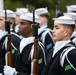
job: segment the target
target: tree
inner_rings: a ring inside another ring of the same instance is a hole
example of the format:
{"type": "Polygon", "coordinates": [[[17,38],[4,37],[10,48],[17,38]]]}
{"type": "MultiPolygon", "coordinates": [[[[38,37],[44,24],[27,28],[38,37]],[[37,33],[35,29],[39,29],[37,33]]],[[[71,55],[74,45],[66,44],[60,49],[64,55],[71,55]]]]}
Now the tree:
{"type": "MultiPolygon", "coordinates": [[[[14,10],[15,12],[16,8],[25,7],[27,7],[27,3],[29,6],[30,11],[32,11],[33,7],[38,8],[43,7],[47,7],[51,15],[51,19],[49,21],[49,25],[52,29],[53,25],[53,21],[52,18],[56,17],[56,13],[54,12],[56,12],[56,8],[57,2],[59,0],[6,0],[7,2],[7,8],[10,9],[14,10]]],[[[76,2],[76,0],[60,0],[60,9],[62,12],[66,12],[66,5],[68,5],[75,4],[76,2]]]]}

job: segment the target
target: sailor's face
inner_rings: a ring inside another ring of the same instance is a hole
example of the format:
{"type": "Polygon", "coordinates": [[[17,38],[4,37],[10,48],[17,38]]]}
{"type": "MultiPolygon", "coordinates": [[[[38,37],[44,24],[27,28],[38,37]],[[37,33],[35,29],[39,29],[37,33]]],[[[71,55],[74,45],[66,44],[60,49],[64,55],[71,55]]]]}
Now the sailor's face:
{"type": "Polygon", "coordinates": [[[5,17],[0,17],[0,29],[3,30],[5,29],[5,25],[4,22],[5,24],[4,18],[5,17]]]}
{"type": "Polygon", "coordinates": [[[23,36],[23,37],[27,37],[31,36],[32,30],[31,26],[31,22],[25,20],[21,20],[20,22],[19,29],[19,34],[23,36]]]}
{"type": "Polygon", "coordinates": [[[63,41],[65,37],[65,27],[64,29],[63,25],[54,25],[53,32],[53,37],[55,41],[63,41]]]}
{"type": "Polygon", "coordinates": [[[47,20],[45,16],[39,16],[39,17],[41,20],[40,27],[44,26],[45,23],[46,25],[47,20]]]}
{"type": "Polygon", "coordinates": [[[21,23],[20,22],[20,14],[16,13],[15,22],[17,24],[21,23]]]}

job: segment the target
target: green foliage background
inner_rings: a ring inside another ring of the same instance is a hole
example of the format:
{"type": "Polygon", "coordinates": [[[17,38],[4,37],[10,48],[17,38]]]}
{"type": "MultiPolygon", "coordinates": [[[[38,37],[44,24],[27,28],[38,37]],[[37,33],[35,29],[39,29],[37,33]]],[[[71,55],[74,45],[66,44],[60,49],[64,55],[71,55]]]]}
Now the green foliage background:
{"type": "MultiPolygon", "coordinates": [[[[12,9],[10,10],[16,11],[16,8],[27,7],[27,3],[29,6],[29,10],[32,11],[33,7],[38,8],[43,7],[47,7],[51,15],[51,19],[50,17],[48,24],[50,27],[51,28],[53,28],[53,22],[52,17],[53,19],[56,15],[55,16],[56,8],[56,7],[58,0],[6,0],[7,8],[8,9],[12,9]]],[[[74,4],[75,6],[76,0],[60,0],[60,9],[62,12],[66,12],[66,5],[70,5],[74,4]]]]}

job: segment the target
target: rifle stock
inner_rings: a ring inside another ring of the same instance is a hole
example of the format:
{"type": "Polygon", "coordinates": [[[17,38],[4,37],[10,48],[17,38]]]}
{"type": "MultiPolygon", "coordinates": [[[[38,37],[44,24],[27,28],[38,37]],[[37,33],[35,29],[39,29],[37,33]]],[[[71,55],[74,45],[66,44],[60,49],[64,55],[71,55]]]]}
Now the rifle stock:
{"type": "Polygon", "coordinates": [[[6,8],[6,1],[4,0],[4,4],[5,14],[5,30],[8,32],[7,37],[7,48],[5,56],[5,61],[6,65],[13,67],[12,66],[12,56],[11,49],[12,51],[11,40],[10,27],[11,22],[9,21],[7,21],[7,17],[6,8]]]}
{"type": "Polygon", "coordinates": [[[34,8],[33,11],[33,25],[32,23],[33,31],[33,36],[35,37],[34,42],[34,47],[33,58],[31,62],[31,75],[38,75],[38,30],[39,26],[35,23],[35,17],[34,8]]]}
{"type": "Polygon", "coordinates": [[[7,36],[8,41],[7,46],[7,51],[5,56],[6,60],[6,65],[13,67],[12,66],[12,56],[11,49],[12,51],[11,40],[11,35],[9,33],[7,36]]]}
{"type": "Polygon", "coordinates": [[[38,75],[38,40],[34,40],[34,53],[33,60],[31,62],[31,75],[38,75]]]}

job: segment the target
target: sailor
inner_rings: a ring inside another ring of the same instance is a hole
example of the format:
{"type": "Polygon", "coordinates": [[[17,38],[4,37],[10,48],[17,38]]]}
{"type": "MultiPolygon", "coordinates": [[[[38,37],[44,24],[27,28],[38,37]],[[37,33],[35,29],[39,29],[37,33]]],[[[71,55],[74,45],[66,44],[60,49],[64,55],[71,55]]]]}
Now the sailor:
{"type": "Polygon", "coordinates": [[[16,25],[14,29],[17,34],[18,32],[19,27],[18,29],[18,27],[20,23],[20,15],[25,14],[29,12],[27,8],[17,8],[16,10],[15,23],[16,25]]]}
{"type": "MultiPolygon", "coordinates": [[[[17,74],[22,75],[30,75],[31,73],[31,58],[33,57],[34,43],[34,39],[35,39],[32,35],[32,25],[31,27],[33,20],[33,14],[31,13],[26,13],[28,14],[21,15],[20,19],[21,19],[19,27],[19,35],[22,35],[23,37],[23,38],[20,43],[20,47],[17,57],[16,66],[13,68],[9,66],[4,66],[4,74],[7,75],[11,75],[9,74],[14,75],[19,75],[17,74]]],[[[38,74],[40,75],[46,63],[46,58],[45,49],[42,43],[41,42],[37,42],[39,43],[39,50],[38,48],[39,53],[38,62],[39,65],[38,68],[39,66],[38,70],[38,74]]],[[[41,20],[36,14],[35,16],[35,23],[37,24],[41,22],[41,20]]]]}
{"type": "Polygon", "coordinates": [[[72,42],[71,43],[70,38],[74,30],[75,24],[74,26],[75,22],[76,21],[71,18],[72,17],[67,16],[62,16],[58,18],[55,18],[53,19],[54,21],[53,36],[53,37],[56,42],[55,44],[53,53],[52,58],[53,59],[49,60],[42,73],[42,75],[72,75],[76,74],[76,58],[75,60],[76,56],[76,49],[72,42]]]}
{"type": "Polygon", "coordinates": [[[76,5],[68,5],[66,6],[67,12],[66,10],[67,13],[72,12],[76,13],[76,5]]]}
{"type": "Polygon", "coordinates": [[[69,13],[71,12],[68,13],[64,13],[64,15],[68,16],[75,20],[75,26],[74,31],[71,37],[71,40],[74,44],[76,47],[76,13],[73,12],[69,13]]]}
{"type": "Polygon", "coordinates": [[[47,52],[47,53],[52,49],[54,45],[54,41],[52,35],[52,31],[48,26],[48,21],[50,17],[50,15],[47,9],[48,8],[39,8],[35,10],[35,13],[42,19],[40,25],[40,29],[39,27],[38,34],[39,38],[44,45],[47,52]]]}
{"type": "MultiPolygon", "coordinates": [[[[12,28],[12,24],[15,23],[13,21],[14,17],[15,17],[13,12],[11,10],[7,10],[9,11],[6,11],[7,15],[7,20],[9,20],[14,23],[10,24],[11,26],[10,25],[10,30],[11,34],[10,32],[11,36],[11,40],[12,39],[11,43],[12,49],[11,51],[13,56],[12,61],[13,59],[13,65],[14,67],[16,56],[15,58],[16,53],[19,48],[20,43],[21,39],[19,35],[12,31],[11,32],[12,28]]],[[[4,30],[4,32],[7,34],[4,34],[0,40],[0,59],[1,57],[0,66],[0,73],[3,73],[3,69],[5,64],[5,54],[7,50],[7,44],[8,40],[7,39],[8,33],[9,32],[5,31],[5,12],[4,9],[1,13],[3,14],[0,16],[4,18],[3,22],[4,30]]],[[[8,26],[7,25],[7,27],[8,27],[8,26]]]]}

